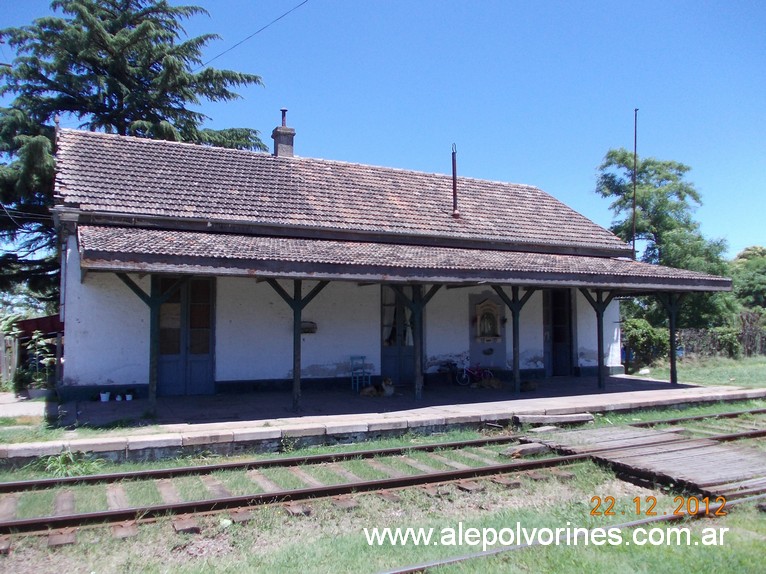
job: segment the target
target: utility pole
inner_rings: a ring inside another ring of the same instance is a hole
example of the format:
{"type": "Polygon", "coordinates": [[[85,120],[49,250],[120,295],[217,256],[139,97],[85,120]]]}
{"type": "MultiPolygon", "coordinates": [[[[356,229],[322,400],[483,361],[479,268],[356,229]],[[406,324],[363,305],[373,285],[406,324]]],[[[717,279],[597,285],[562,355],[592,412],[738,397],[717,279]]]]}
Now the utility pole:
{"type": "Polygon", "coordinates": [[[638,108],[634,108],[634,153],[633,178],[633,206],[632,229],[632,235],[633,259],[636,260],[636,216],[637,204],[636,196],[637,168],[637,120],[638,108]]]}

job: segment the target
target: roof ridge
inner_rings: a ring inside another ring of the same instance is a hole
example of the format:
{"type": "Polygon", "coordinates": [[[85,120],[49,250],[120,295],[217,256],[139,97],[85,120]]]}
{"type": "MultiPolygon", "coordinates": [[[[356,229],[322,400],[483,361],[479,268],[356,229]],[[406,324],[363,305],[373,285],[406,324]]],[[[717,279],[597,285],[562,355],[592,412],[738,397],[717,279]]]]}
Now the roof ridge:
{"type": "Polygon", "coordinates": [[[452,175],[318,158],[278,157],[262,152],[69,129],[60,132],[56,188],[64,203],[88,213],[115,214],[178,219],[198,218],[249,222],[254,225],[299,226],[310,224],[332,233],[412,234],[453,241],[494,241],[502,243],[538,245],[565,250],[575,246],[601,251],[629,253],[629,246],[611,232],[537,186],[460,176],[460,217],[454,218],[451,208],[452,175]]]}
{"type": "MultiPolygon", "coordinates": [[[[109,139],[118,138],[131,141],[153,145],[175,145],[182,146],[192,149],[203,149],[213,151],[217,153],[238,153],[271,158],[278,160],[313,162],[378,169],[382,171],[424,175],[434,177],[453,178],[451,173],[436,172],[414,169],[387,166],[350,161],[297,155],[293,156],[275,156],[268,152],[213,146],[197,143],[180,141],[156,139],[131,135],[126,135],[69,128],[61,128],[60,134],[68,133],[92,137],[97,137],[109,139]]],[[[539,187],[531,184],[505,181],[458,175],[458,180],[469,181],[536,190],[553,197],[539,187]]]]}
{"type": "Polygon", "coordinates": [[[153,145],[175,145],[187,147],[191,149],[225,150],[230,152],[234,152],[265,156],[272,156],[269,153],[250,150],[245,150],[234,148],[227,148],[215,146],[211,146],[199,143],[180,141],[157,139],[132,135],[127,135],[70,128],[62,128],[59,133],[62,135],[69,133],[89,137],[97,137],[107,139],[120,139],[153,145]]]}

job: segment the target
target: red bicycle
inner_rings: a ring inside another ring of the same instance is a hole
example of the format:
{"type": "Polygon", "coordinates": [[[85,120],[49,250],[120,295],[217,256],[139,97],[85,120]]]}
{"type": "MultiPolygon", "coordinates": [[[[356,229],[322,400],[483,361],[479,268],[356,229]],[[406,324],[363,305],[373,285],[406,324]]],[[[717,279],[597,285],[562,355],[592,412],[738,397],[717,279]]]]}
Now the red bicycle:
{"type": "Polygon", "coordinates": [[[456,373],[456,383],[461,386],[467,386],[473,382],[486,381],[491,379],[494,377],[493,373],[489,369],[483,368],[477,363],[473,368],[469,366],[464,367],[463,370],[456,373]]]}

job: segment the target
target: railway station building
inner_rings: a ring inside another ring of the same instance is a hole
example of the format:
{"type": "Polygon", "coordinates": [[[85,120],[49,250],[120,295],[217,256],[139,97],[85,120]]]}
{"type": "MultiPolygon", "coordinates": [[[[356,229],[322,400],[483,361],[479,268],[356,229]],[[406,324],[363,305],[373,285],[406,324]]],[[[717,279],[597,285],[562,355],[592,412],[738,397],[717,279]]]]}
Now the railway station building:
{"type": "Polygon", "coordinates": [[[487,366],[515,392],[524,378],[610,374],[621,371],[619,298],[647,293],[661,297],[673,324],[680,296],[685,292],[730,290],[729,279],[633,261],[631,248],[613,234],[534,186],[301,157],[294,154],[295,130],[287,126],[273,129],[274,153],[261,153],[66,129],[58,131],[55,219],[61,236],[62,280],[61,318],[65,325],[64,368],[58,392],[68,397],[108,389],[132,389],[140,396],[199,395],[277,387],[291,389],[296,406],[302,389],[320,385],[351,386],[352,375],[362,370],[372,383],[386,377],[421,397],[425,381],[449,363],[487,366]]]}

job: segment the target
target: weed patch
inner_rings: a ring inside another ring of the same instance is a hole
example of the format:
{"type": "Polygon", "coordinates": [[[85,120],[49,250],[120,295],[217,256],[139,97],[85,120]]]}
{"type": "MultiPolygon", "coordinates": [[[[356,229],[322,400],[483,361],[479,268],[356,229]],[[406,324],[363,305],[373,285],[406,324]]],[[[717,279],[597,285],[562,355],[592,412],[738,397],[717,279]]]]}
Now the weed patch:
{"type": "Polygon", "coordinates": [[[84,453],[74,452],[68,449],[61,452],[60,454],[43,457],[28,465],[31,470],[44,472],[45,474],[55,478],[96,474],[102,471],[105,462],[102,459],[96,458],[84,453]]]}

